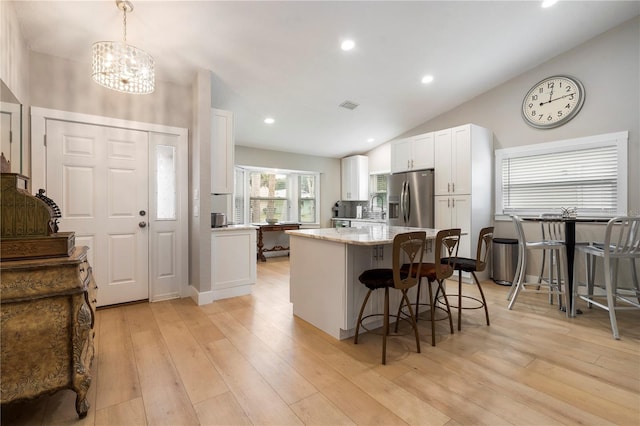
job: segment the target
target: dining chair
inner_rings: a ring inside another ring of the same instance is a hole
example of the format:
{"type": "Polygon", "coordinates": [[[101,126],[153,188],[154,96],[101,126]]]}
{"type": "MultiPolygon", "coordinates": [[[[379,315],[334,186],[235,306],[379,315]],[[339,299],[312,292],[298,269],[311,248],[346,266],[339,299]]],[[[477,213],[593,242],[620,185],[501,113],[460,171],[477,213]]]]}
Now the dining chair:
{"type": "MultiPolygon", "coordinates": [[[[490,325],[488,309],[487,303],[479,280],[476,274],[485,270],[487,265],[489,255],[493,237],[494,226],[482,228],[479,234],[477,243],[476,258],[456,257],[452,262],[455,266],[455,270],[458,271],[458,292],[456,295],[452,294],[446,294],[451,297],[457,297],[457,305],[449,304],[453,308],[457,308],[458,312],[458,320],[457,327],[460,332],[461,328],[461,309],[480,309],[484,308],[486,320],[486,324],[490,325]],[[463,295],[462,286],[462,272],[466,272],[471,274],[479,291],[480,298],[469,295],[463,295]],[[472,306],[463,307],[463,299],[474,301],[472,306]]],[[[443,258],[440,263],[447,264],[451,263],[449,258],[443,258]]]]}
{"type": "MultiPolygon", "coordinates": [[[[441,230],[437,233],[434,248],[434,263],[427,262],[420,265],[414,265],[404,264],[401,269],[405,273],[411,270],[411,275],[417,271],[419,281],[416,294],[415,307],[415,311],[416,323],[418,320],[419,310],[419,306],[426,305],[430,307],[430,315],[432,338],[432,346],[435,346],[435,320],[449,319],[450,333],[454,333],[453,324],[450,305],[444,289],[444,281],[453,275],[456,267],[455,260],[456,262],[461,234],[461,228],[441,230]],[[429,303],[420,303],[420,291],[422,278],[426,278],[427,282],[429,303]],[[446,317],[435,319],[435,313],[436,309],[440,310],[446,313],[446,317]],[[438,283],[434,296],[432,283],[438,283]],[[440,300],[444,300],[444,307],[441,305],[440,300]]],[[[400,305],[397,316],[401,316],[401,307],[400,305]]]]}
{"type": "Polygon", "coordinates": [[[397,234],[393,239],[392,268],[380,268],[365,270],[359,277],[359,281],[369,289],[361,306],[357,321],[354,340],[354,344],[358,344],[359,331],[361,327],[370,332],[363,323],[368,317],[383,316],[383,324],[382,337],[383,341],[382,350],[382,364],[386,364],[386,345],[389,332],[389,289],[393,288],[401,291],[401,298],[399,306],[399,312],[406,306],[409,313],[401,318],[400,314],[393,316],[396,320],[396,333],[398,329],[398,324],[401,319],[408,319],[414,331],[416,341],[417,353],[420,353],[420,342],[416,319],[406,292],[419,283],[418,273],[422,262],[426,244],[426,232],[422,231],[397,234]],[[363,317],[364,311],[372,292],[384,288],[384,312],[370,314],[363,317]],[[408,268],[402,269],[408,264],[408,268]]]}
{"type": "MultiPolygon", "coordinates": [[[[560,277],[560,266],[556,254],[556,250],[542,249],[542,257],[540,267],[540,272],[538,276],[538,283],[546,282],[549,289],[558,286],[557,282],[560,277]],[[547,274],[544,273],[546,266],[547,274]],[[547,253],[549,254],[547,260],[547,253]]],[[[555,214],[545,213],[540,215],[540,225],[542,241],[548,241],[561,242],[565,245],[565,234],[564,236],[565,225],[560,214],[555,214]]],[[[553,294],[549,292],[549,303],[553,305],[553,294]]],[[[560,295],[558,298],[559,307],[562,308],[562,301],[560,295]]]]}
{"type": "Polygon", "coordinates": [[[608,311],[614,339],[620,339],[617,323],[616,310],[640,309],[640,290],[635,261],[640,258],[640,216],[620,216],[610,220],[607,224],[605,231],[605,238],[603,243],[593,243],[577,246],[577,251],[585,255],[586,275],[586,294],[579,294],[577,281],[573,288],[575,301],[578,297],[585,301],[590,309],[594,305],[608,311]],[[620,260],[628,260],[630,264],[630,272],[633,288],[621,289],[618,285],[618,268],[620,260]],[[604,288],[595,284],[596,264],[596,258],[602,258],[604,266],[604,288]],[[616,302],[621,302],[625,305],[620,305],[616,302]]]}
{"type": "MultiPolygon", "coordinates": [[[[508,295],[509,302],[508,309],[512,309],[520,292],[534,292],[538,293],[545,292],[541,287],[548,287],[547,292],[552,295],[558,295],[563,300],[564,306],[568,306],[567,299],[567,294],[564,288],[568,285],[567,270],[567,263],[566,247],[563,241],[550,240],[534,241],[528,241],[525,234],[521,218],[516,215],[512,215],[512,220],[516,229],[518,240],[518,260],[515,274],[511,289],[508,295]],[[531,250],[548,250],[552,251],[557,260],[556,264],[559,266],[559,279],[555,281],[527,282],[526,276],[526,272],[528,261],[528,252],[531,250]]],[[[570,309],[566,308],[566,313],[567,317],[571,314],[570,309]]]]}

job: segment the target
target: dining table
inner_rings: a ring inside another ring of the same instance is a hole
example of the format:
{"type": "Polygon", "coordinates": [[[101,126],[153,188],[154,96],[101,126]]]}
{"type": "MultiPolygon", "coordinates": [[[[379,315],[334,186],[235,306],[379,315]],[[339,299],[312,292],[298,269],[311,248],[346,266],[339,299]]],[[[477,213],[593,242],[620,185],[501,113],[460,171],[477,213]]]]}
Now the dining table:
{"type": "MultiPolygon", "coordinates": [[[[576,223],[606,223],[611,219],[606,217],[568,216],[541,215],[535,216],[522,217],[523,221],[538,222],[552,221],[556,222],[560,221],[564,223],[564,229],[567,263],[568,286],[567,291],[568,293],[567,298],[569,301],[567,305],[570,309],[570,315],[574,312],[578,314],[583,313],[579,310],[574,310],[573,288],[574,284],[574,271],[575,257],[576,235],[576,223]]],[[[563,305],[562,310],[567,309],[563,305]]]]}

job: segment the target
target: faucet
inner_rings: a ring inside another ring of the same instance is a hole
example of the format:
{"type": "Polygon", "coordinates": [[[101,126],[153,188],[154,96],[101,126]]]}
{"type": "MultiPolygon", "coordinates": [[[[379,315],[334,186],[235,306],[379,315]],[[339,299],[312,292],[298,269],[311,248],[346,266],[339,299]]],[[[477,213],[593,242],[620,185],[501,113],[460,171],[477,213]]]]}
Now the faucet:
{"type": "Polygon", "coordinates": [[[384,200],[381,194],[376,194],[372,196],[371,201],[371,213],[373,213],[374,209],[374,201],[376,198],[379,199],[379,203],[381,211],[380,215],[381,219],[385,219],[386,214],[384,210],[384,200]]]}

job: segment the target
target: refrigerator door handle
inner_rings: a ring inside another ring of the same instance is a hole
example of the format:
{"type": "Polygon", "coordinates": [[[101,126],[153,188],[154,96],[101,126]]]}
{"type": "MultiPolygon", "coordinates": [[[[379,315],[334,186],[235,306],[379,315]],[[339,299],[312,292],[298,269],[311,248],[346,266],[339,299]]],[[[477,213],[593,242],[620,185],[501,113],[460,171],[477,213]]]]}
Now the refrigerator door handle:
{"type": "Polygon", "coordinates": [[[403,201],[403,209],[404,225],[405,227],[408,223],[408,181],[404,181],[404,185],[403,194],[404,192],[403,201]]]}
{"type": "Polygon", "coordinates": [[[406,222],[405,205],[405,191],[406,181],[402,181],[402,187],[400,195],[400,208],[403,220],[403,222],[406,222]]]}
{"type": "Polygon", "coordinates": [[[411,197],[410,186],[409,182],[407,182],[406,189],[406,193],[405,197],[406,203],[406,214],[407,218],[406,220],[407,224],[409,224],[411,213],[411,197]]]}

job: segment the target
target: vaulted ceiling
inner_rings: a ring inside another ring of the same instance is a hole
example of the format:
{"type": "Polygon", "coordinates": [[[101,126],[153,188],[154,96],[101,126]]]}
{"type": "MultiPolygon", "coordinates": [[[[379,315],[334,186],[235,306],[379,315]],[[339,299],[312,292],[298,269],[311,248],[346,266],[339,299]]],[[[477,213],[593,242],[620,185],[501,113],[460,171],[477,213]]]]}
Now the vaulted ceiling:
{"type": "MultiPolygon", "coordinates": [[[[212,71],[214,106],[235,111],[236,143],[247,146],[334,157],[362,153],[421,124],[639,14],[639,1],[562,1],[549,8],[541,8],[541,1],[156,1],[134,0],[134,11],[127,15],[127,42],[150,53],[156,60],[157,79],[190,86],[197,68],[212,71]],[[343,40],[352,39],[356,46],[348,52],[340,49],[343,40]],[[338,107],[346,100],[359,105],[353,110],[338,107]],[[420,79],[427,74],[434,76],[432,82],[424,85],[420,79]],[[276,121],[269,125],[263,121],[268,116],[276,121]]],[[[21,30],[31,50],[90,64],[92,42],[122,39],[122,14],[113,1],[51,1],[14,1],[21,30]]]]}

